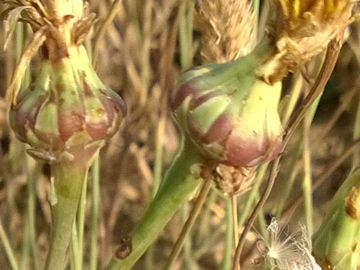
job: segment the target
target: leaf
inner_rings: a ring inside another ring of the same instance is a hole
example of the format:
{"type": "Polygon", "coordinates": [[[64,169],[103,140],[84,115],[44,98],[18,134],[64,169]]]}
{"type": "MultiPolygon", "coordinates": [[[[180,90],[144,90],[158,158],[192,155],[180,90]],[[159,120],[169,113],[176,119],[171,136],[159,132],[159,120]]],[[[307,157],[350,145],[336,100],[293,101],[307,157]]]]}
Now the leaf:
{"type": "Polygon", "coordinates": [[[6,37],[3,49],[6,50],[7,46],[9,43],[14,33],[16,28],[16,24],[19,20],[22,12],[27,9],[31,9],[34,7],[28,6],[19,6],[21,7],[17,7],[10,11],[9,12],[7,18],[8,24],[8,29],[6,32],[6,37]]]}

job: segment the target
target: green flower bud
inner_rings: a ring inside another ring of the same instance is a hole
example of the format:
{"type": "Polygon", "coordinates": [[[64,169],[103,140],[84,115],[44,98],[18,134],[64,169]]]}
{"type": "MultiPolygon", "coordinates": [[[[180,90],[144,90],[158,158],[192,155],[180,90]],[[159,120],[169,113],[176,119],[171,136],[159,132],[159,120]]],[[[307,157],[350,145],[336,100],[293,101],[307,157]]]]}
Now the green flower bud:
{"type": "Polygon", "coordinates": [[[271,85],[256,77],[256,65],[259,61],[252,55],[240,59],[226,64],[208,65],[193,69],[184,73],[181,78],[172,100],[171,105],[176,119],[183,130],[207,157],[230,166],[250,167],[275,158],[282,150],[282,139],[283,131],[277,109],[281,92],[281,82],[271,85]]]}
{"type": "Polygon", "coordinates": [[[360,245],[360,170],[356,169],[345,181],[335,195],[332,200],[329,211],[317,232],[314,236],[313,243],[313,252],[318,262],[322,265],[322,269],[343,270],[356,270],[359,263],[360,245]]]}
{"type": "Polygon", "coordinates": [[[34,156],[53,161],[65,158],[78,158],[94,145],[100,145],[117,131],[122,119],[126,112],[125,103],[117,94],[103,84],[93,69],[89,61],[84,46],[73,46],[68,49],[68,57],[64,57],[55,62],[47,59],[42,61],[40,70],[33,83],[26,89],[19,93],[16,103],[10,108],[10,123],[18,139],[30,145],[33,149],[28,151],[34,156]]]}

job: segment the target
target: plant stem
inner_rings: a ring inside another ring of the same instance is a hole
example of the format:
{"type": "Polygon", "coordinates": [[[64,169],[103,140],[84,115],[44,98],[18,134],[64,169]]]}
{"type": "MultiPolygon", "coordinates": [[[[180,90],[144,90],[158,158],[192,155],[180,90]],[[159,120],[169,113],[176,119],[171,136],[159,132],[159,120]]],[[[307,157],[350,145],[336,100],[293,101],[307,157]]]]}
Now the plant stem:
{"type": "Polygon", "coordinates": [[[75,221],[72,229],[72,233],[70,247],[70,252],[71,256],[70,260],[71,268],[73,270],[81,270],[80,265],[79,258],[80,260],[79,251],[79,244],[77,228],[76,223],[75,221]]]}
{"type": "MultiPolygon", "coordinates": [[[[359,139],[355,141],[341,154],[323,170],[323,172],[317,177],[316,181],[314,181],[312,192],[315,192],[325,181],[344,161],[348,159],[353,152],[360,146],[360,139],[359,139]]],[[[282,212],[281,218],[279,222],[285,224],[288,219],[296,209],[300,206],[304,199],[302,195],[300,196],[299,196],[291,202],[287,208],[282,212]]]]}
{"type": "Polygon", "coordinates": [[[26,162],[27,180],[28,196],[27,207],[28,229],[29,244],[30,252],[31,259],[33,268],[35,269],[39,269],[38,264],[37,258],[38,258],[36,250],[36,243],[35,220],[35,202],[36,192],[35,183],[35,179],[37,175],[37,167],[35,161],[30,157],[26,155],[26,162]]]}
{"type": "Polygon", "coordinates": [[[360,224],[359,216],[360,204],[359,190],[360,184],[360,170],[354,170],[346,179],[332,199],[330,208],[324,220],[317,233],[315,234],[313,242],[313,253],[319,262],[328,265],[329,269],[340,269],[353,270],[357,269],[359,254],[360,224]]]}
{"type": "Polygon", "coordinates": [[[3,245],[4,249],[5,249],[5,253],[9,262],[11,269],[12,270],[18,270],[18,266],[16,261],[14,253],[10,245],[10,243],[6,233],[3,227],[1,220],[0,221],[0,240],[3,245]]]}
{"type": "Polygon", "coordinates": [[[239,269],[240,270],[240,261],[241,253],[245,243],[246,236],[250,229],[257,215],[260,210],[264,205],[266,201],[269,196],[275,181],[276,177],[278,173],[278,168],[281,156],[277,157],[272,163],[270,174],[266,187],[260,199],[253,210],[244,229],[242,233],[239,241],[236,248],[233,263],[233,270],[239,269]]]}
{"type": "Polygon", "coordinates": [[[233,227],[232,208],[232,204],[230,198],[226,198],[226,210],[225,214],[226,224],[226,229],[225,242],[223,259],[221,265],[221,270],[226,270],[230,269],[231,265],[231,261],[234,242],[233,233],[233,227]]]}
{"type": "MultiPolygon", "coordinates": [[[[355,140],[359,138],[360,138],[360,94],[358,97],[358,103],[357,108],[356,115],[354,123],[353,135],[353,139],[355,140]]],[[[360,150],[358,149],[357,149],[354,151],[352,164],[352,170],[354,170],[360,163],[360,150]]]]}
{"type": "Polygon", "coordinates": [[[305,117],[303,122],[304,126],[303,133],[303,151],[304,173],[303,181],[302,185],[305,205],[305,217],[307,229],[307,233],[311,236],[313,232],[312,213],[313,213],[312,204],[313,204],[312,199],[312,184],[311,165],[311,161],[310,138],[310,133],[311,121],[309,113],[305,117]]]}
{"type": "Polygon", "coordinates": [[[165,267],[164,266],[164,270],[171,270],[171,268],[173,264],[178,256],[184,243],[185,237],[186,237],[193,226],[198,215],[203,205],[210,190],[212,182],[208,179],[205,179],[202,187],[193,207],[187,220],[183,227],[179,237],[176,242],[170,255],[167,263],[165,267]]]}
{"type": "Polygon", "coordinates": [[[211,205],[215,202],[218,197],[218,192],[216,191],[210,191],[210,195],[209,195],[205,206],[198,221],[199,225],[195,236],[195,240],[194,240],[196,245],[200,245],[200,243],[204,242],[204,238],[205,239],[209,236],[210,228],[211,211],[210,209],[211,205]]]}
{"type": "Polygon", "coordinates": [[[51,240],[50,248],[46,261],[45,270],[64,270],[64,268],[66,253],[71,237],[73,227],[85,178],[86,178],[88,170],[88,166],[77,166],[77,164],[60,163],[52,165],[52,175],[54,178],[54,184],[55,194],[51,194],[55,197],[50,202],[52,205],[52,217],[51,240]]]}
{"type": "Polygon", "coordinates": [[[78,269],[81,270],[83,267],[83,251],[84,235],[85,215],[86,204],[87,186],[87,176],[84,180],[83,184],[80,198],[76,224],[75,228],[77,232],[77,236],[78,241],[77,248],[78,248],[76,261],[78,262],[78,269]]]}
{"type": "Polygon", "coordinates": [[[193,55],[193,43],[192,39],[193,33],[193,27],[192,23],[193,19],[193,2],[187,0],[182,2],[179,8],[179,36],[180,50],[181,50],[180,54],[180,58],[181,66],[182,70],[185,70],[191,67],[193,55]]]}
{"type": "Polygon", "coordinates": [[[91,230],[90,237],[90,261],[89,270],[96,270],[97,268],[98,244],[97,246],[98,228],[99,203],[100,191],[99,181],[100,179],[100,160],[98,156],[93,163],[92,170],[92,192],[91,215],[91,225],[90,232],[91,230]]]}
{"type": "MultiPolygon", "coordinates": [[[[163,165],[163,151],[164,147],[163,147],[165,127],[165,119],[166,119],[164,114],[160,114],[159,121],[157,126],[155,142],[155,155],[154,168],[152,188],[152,198],[154,198],[157,192],[160,185],[163,165]]],[[[154,261],[153,259],[154,251],[153,247],[150,247],[147,252],[146,254],[145,261],[145,269],[150,270],[154,269],[154,261]]]]}
{"type": "Polygon", "coordinates": [[[202,160],[201,156],[196,151],[193,145],[186,141],[181,149],[178,156],[174,161],[172,165],[169,169],[161,186],[156,196],[151,203],[143,216],[134,229],[131,234],[132,249],[129,255],[123,259],[117,258],[115,255],[107,268],[109,270],[123,270],[130,269],[156,239],[165,226],[177,211],[191,196],[201,182],[199,176],[194,170],[200,170],[199,164],[202,160]]]}
{"type": "Polygon", "coordinates": [[[260,167],[260,168],[257,173],[255,180],[254,185],[249,194],[246,200],[245,206],[243,208],[239,217],[238,226],[242,226],[244,224],[245,220],[248,215],[251,208],[258,195],[260,186],[263,182],[265,173],[267,169],[268,165],[269,164],[265,164],[260,167]]]}
{"type": "Polygon", "coordinates": [[[232,208],[233,230],[234,244],[234,248],[236,248],[236,244],[238,241],[239,234],[238,227],[238,212],[237,205],[238,207],[237,201],[237,197],[236,195],[232,195],[230,199],[231,201],[232,208]]]}

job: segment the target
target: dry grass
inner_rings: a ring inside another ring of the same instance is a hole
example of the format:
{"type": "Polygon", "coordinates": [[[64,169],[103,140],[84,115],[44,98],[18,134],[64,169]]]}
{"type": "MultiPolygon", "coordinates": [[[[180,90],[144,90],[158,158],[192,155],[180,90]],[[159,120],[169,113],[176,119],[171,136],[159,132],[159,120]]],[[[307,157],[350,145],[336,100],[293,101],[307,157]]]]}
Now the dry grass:
{"type": "Polygon", "coordinates": [[[248,54],[253,48],[256,42],[256,28],[255,30],[252,23],[255,19],[255,14],[250,1],[225,0],[221,1],[219,0],[214,1],[208,0],[199,1],[197,15],[195,18],[195,26],[200,33],[201,37],[200,41],[201,45],[200,52],[204,63],[221,63],[238,58],[240,56],[248,54]]]}

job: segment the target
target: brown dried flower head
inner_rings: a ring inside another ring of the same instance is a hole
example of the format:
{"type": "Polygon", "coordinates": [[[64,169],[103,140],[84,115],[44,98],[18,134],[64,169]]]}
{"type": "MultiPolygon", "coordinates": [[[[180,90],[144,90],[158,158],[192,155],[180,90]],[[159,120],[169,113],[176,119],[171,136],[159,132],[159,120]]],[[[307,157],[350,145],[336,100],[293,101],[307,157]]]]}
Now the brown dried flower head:
{"type": "Polygon", "coordinates": [[[293,71],[300,65],[304,64],[314,56],[322,52],[333,38],[342,34],[349,23],[350,23],[351,13],[354,1],[350,0],[282,0],[276,0],[277,11],[276,26],[273,33],[277,41],[276,46],[279,52],[280,65],[289,71],[293,71]]]}
{"type": "Polygon", "coordinates": [[[201,45],[200,53],[204,63],[223,63],[248,54],[254,48],[256,40],[256,34],[254,30],[254,12],[249,0],[198,0],[198,5],[197,14],[195,17],[195,25],[201,35],[200,41],[201,45]]]}

